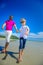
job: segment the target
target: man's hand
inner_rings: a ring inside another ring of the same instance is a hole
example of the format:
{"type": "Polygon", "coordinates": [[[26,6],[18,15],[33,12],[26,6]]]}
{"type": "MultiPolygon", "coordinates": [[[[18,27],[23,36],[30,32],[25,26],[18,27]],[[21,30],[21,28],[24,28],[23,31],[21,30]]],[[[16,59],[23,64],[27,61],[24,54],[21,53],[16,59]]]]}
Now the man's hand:
{"type": "Polygon", "coordinates": [[[5,22],[2,26],[2,28],[3,30],[6,25],[6,23],[5,22]]]}

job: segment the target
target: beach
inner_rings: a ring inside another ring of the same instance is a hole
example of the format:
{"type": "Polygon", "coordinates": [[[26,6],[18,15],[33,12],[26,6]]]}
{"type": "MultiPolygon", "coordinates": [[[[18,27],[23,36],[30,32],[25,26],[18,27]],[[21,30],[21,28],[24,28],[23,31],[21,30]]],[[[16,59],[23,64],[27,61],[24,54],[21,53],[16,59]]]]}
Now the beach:
{"type": "Polygon", "coordinates": [[[33,41],[29,41],[27,40],[26,44],[26,48],[24,50],[23,61],[19,63],[16,63],[19,53],[18,50],[19,52],[19,40],[11,40],[10,44],[9,45],[7,54],[5,59],[2,59],[5,57],[5,53],[1,53],[1,51],[4,47],[5,43],[5,39],[1,38],[0,39],[0,65],[18,65],[16,64],[23,65],[43,65],[43,42],[33,41]]]}

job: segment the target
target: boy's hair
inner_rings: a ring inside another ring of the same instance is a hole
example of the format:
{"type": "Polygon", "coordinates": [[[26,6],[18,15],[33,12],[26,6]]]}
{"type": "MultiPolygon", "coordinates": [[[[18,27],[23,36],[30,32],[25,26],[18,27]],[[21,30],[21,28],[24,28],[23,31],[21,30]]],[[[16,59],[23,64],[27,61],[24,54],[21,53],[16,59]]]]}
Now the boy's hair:
{"type": "Polygon", "coordinates": [[[26,22],[26,20],[27,19],[23,18],[19,21],[22,23],[26,22]]]}

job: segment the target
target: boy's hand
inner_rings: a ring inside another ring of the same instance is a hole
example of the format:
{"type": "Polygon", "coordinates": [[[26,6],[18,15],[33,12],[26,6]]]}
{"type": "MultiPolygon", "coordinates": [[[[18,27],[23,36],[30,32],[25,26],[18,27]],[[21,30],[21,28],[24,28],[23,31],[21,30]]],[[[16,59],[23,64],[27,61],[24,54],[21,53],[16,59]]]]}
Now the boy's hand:
{"type": "Polygon", "coordinates": [[[28,35],[29,31],[26,27],[26,30],[25,35],[29,36],[28,35]]]}
{"type": "Polygon", "coordinates": [[[28,32],[27,32],[24,34],[28,36],[28,32]]]}

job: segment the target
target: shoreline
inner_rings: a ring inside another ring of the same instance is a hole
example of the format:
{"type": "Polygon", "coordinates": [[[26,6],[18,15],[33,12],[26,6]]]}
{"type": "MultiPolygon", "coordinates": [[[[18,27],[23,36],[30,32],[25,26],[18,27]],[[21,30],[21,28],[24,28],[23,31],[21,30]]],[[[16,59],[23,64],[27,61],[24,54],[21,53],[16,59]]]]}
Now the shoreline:
{"type": "MultiPolygon", "coordinates": [[[[37,40],[28,40],[27,38],[27,41],[38,42],[43,42],[43,41],[37,40]]],[[[12,40],[20,40],[18,39],[14,38],[16,39],[9,39],[12,40]]],[[[0,37],[0,39],[6,39],[4,38],[0,37]]]]}

